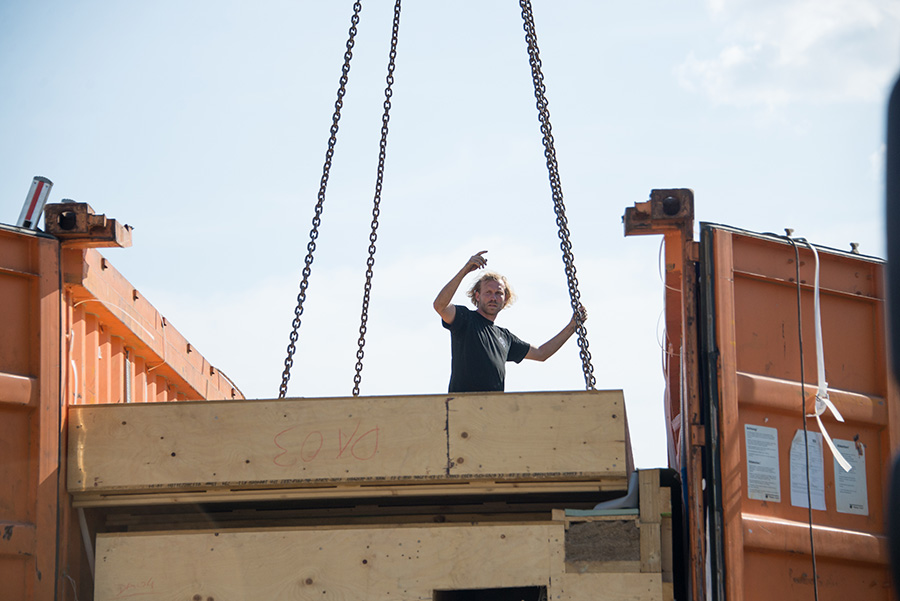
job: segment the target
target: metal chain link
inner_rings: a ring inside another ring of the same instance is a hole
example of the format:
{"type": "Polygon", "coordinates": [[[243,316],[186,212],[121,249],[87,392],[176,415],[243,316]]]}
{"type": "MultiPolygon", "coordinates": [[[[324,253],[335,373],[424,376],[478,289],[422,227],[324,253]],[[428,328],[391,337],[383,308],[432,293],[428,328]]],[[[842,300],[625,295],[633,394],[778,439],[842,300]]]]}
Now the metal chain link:
{"type": "Polygon", "coordinates": [[[554,145],[546,92],[541,69],[541,62],[530,0],[520,0],[525,34],[533,80],[537,110],[543,136],[544,153],[548,170],[559,234],[560,242],[568,285],[571,305],[576,318],[576,328],[586,387],[589,391],[595,388],[596,380],[593,373],[586,328],[579,315],[580,296],[563,199],[563,195],[554,145]]]}
{"type": "Polygon", "coordinates": [[[377,173],[374,196],[369,248],[359,331],[356,370],[352,395],[359,396],[364,354],[365,337],[367,330],[367,322],[375,259],[378,222],[381,198],[391,104],[393,77],[397,52],[397,47],[401,6],[401,0],[395,0],[391,42],[386,82],[385,95],[378,160],[377,173]]]}
{"type": "Polygon", "coordinates": [[[285,398],[298,337],[298,332],[301,322],[315,248],[324,204],[327,185],[339,128],[340,114],[346,89],[359,17],[362,8],[360,0],[353,3],[353,11],[339,84],[328,144],[315,209],[305,261],[290,336],[290,341],[287,347],[287,356],[284,362],[285,368],[282,375],[282,380],[279,390],[279,398],[285,398]]]}

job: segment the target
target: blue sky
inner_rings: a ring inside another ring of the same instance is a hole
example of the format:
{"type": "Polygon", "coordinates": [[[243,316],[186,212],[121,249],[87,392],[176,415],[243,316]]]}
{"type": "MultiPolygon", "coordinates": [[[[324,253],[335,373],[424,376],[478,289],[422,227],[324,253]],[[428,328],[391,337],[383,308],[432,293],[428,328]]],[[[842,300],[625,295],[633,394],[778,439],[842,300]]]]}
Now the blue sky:
{"type": "MultiPolygon", "coordinates": [[[[104,253],[207,358],[231,377],[248,397],[276,397],[306,247],[351,12],[351,2],[104,1],[4,2],[0,11],[0,221],[14,223],[34,174],[54,180],[50,201],[71,198],[134,227],[134,247],[104,253]]],[[[659,238],[623,238],[621,220],[625,207],[646,200],[651,188],[688,187],[694,189],[697,220],[780,233],[787,226],[818,244],[884,256],[883,193],[884,113],[887,93],[900,67],[900,4],[877,0],[754,0],[591,2],[534,0],[535,19],[582,297],[590,312],[588,331],[599,387],[624,389],[638,466],[664,466],[660,315],[659,238]]],[[[509,276],[521,299],[498,320],[526,340],[540,344],[568,321],[568,299],[517,2],[459,0],[449,3],[407,0],[403,8],[362,394],[437,394],[447,389],[450,343],[430,305],[435,294],[471,254],[487,248],[491,267],[509,276]]],[[[365,2],[290,390],[291,396],[346,396],[352,388],[392,11],[391,2],[365,2]]],[[[508,391],[578,389],[584,385],[574,340],[548,362],[510,367],[508,391]]]]}

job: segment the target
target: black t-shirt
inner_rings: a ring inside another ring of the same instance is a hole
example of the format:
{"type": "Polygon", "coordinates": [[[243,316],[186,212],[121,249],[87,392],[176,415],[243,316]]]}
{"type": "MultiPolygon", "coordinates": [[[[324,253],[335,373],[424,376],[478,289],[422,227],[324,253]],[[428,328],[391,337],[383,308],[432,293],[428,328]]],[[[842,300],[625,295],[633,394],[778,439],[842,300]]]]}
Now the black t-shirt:
{"type": "Polygon", "coordinates": [[[478,313],[460,305],[456,305],[455,319],[450,325],[442,321],[443,326],[451,331],[451,348],[452,356],[449,392],[480,392],[504,390],[506,361],[522,362],[531,347],[506,329],[498,326],[478,313]]]}

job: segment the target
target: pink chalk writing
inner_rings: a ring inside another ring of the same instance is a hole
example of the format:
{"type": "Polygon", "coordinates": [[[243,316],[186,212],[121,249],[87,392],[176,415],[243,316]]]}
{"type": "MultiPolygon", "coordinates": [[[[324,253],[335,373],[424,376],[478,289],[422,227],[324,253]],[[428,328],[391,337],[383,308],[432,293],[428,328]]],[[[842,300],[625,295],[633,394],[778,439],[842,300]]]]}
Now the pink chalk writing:
{"type": "Polygon", "coordinates": [[[314,460],[318,455],[324,444],[324,437],[321,432],[315,431],[314,432],[310,432],[304,440],[300,450],[301,459],[306,462],[314,460]],[[319,442],[310,444],[310,438],[312,438],[314,442],[317,437],[319,442]],[[315,447],[314,451],[312,447],[315,447]]]}
{"type": "Polygon", "coordinates": [[[152,577],[151,577],[139,582],[119,584],[117,587],[116,599],[121,599],[145,595],[152,595],[156,594],[154,581],[152,577]]]}
{"type": "Polygon", "coordinates": [[[277,433],[273,439],[273,443],[280,451],[273,458],[273,462],[280,467],[290,467],[297,464],[298,458],[305,464],[318,460],[346,460],[369,461],[378,453],[380,429],[377,425],[360,433],[362,426],[361,420],[357,420],[351,431],[339,426],[334,431],[322,430],[303,430],[301,426],[292,426],[277,433]]]}

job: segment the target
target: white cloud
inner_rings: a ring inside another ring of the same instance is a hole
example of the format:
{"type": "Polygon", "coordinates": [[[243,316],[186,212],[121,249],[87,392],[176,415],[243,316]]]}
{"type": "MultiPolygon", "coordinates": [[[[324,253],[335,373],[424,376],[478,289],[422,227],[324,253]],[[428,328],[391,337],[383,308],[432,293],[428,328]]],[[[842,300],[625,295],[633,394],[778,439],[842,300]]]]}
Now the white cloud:
{"type": "Polygon", "coordinates": [[[746,107],[757,106],[772,110],[798,102],[826,103],[841,102],[881,102],[888,83],[895,74],[900,43],[900,12],[885,0],[840,0],[732,1],[721,0],[708,3],[711,20],[719,32],[717,37],[720,49],[712,57],[693,50],[675,70],[680,83],[686,88],[705,94],[716,104],[746,107]]]}
{"type": "Polygon", "coordinates": [[[712,14],[718,14],[724,10],[726,2],[726,0],[708,0],[707,2],[709,9],[712,14]]]}

